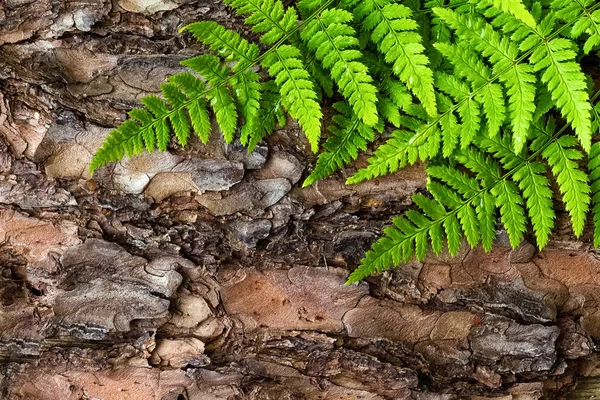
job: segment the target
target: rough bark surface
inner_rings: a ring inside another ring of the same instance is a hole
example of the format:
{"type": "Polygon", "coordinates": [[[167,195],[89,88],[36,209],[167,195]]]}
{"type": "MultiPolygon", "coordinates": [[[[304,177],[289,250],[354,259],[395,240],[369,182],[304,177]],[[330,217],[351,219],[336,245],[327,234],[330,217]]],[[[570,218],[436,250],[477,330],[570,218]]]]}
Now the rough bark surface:
{"type": "Polygon", "coordinates": [[[526,241],[514,252],[501,232],[492,253],[463,248],[458,257],[432,256],[353,286],[344,286],[347,275],[390,219],[411,204],[409,195],[424,188],[425,174],[418,166],[385,178],[350,187],[343,186],[343,174],[302,190],[299,183],[314,159],[305,140],[293,124],[279,131],[249,156],[240,145],[224,145],[217,133],[209,146],[171,147],[169,152],[149,154],[101,169],[92,178],[86,170],[93,151],[143,94],[156,93],[167,75],[180,70],[179,60],[201,50],[189,37],[177,35],[178,28],[199,18],[240,25],[219,1],[187,0],[3,0],[0,9],[0,399],[175,399],[414,399],[550,399],[566,397],[581,380],[582,399],[593,394],[600,363],[594,342],[600,338],[600,261],[588,241],[575,241],[566,222],[543,253],[526,241]]]}

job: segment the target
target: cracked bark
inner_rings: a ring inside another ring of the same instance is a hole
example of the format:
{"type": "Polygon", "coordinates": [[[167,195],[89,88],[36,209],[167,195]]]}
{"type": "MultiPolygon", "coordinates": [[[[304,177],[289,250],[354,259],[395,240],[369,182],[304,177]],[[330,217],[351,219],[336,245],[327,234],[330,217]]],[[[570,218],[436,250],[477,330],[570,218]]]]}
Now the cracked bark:
{"type": "Polygon", "coordinates": [[[569,224],[564,221],[547,250],[538,254],[529,242],[512,252],[502,233],[492,254],[464,247],[457,257],[432,256],[354,286],[343,285],[346,276],[392,216],[410,205],[409,195],[424,187],[425,174],[419,165],[378,180],[351,187],[343,186],[343,174],[303,190],[298,184],[313,161],[306,143],[294,124],[280,130],[250,156],[238,145],[224,145],[217,134],[207,147],[195,142],[184,150],[172,145],[168,153],[147,155],[104,168],[89,177],[86,164],[107,133],[144,94],[155,93],[165,76],[179,70],[178,61],[200,50],[188,37],[176,35],[181,25],[203,18],[241,26],[219,2],[188,0],[39,1],[5,0],[0,9],[0,243],[0,397],[8,399],[468,399],[494,398],[511,399],[564,398],[579,384],[583,399],[595,390],[599,361],[594,342],[600,337],[599,262],[586,237],[582,243],[569,236],[569,224]]]}

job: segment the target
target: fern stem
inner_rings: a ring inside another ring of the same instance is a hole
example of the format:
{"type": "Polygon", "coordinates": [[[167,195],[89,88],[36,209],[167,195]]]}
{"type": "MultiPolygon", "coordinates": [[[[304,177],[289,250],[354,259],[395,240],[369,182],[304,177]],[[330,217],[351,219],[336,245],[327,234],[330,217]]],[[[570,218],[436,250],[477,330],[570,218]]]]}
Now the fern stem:
{"type": "MultiPolygon", "coordinates": [[[[187,101],[179,105],[172,108],[159,119],[151,121],[152,123],[141,125],[140,131],[151,127],[158,121],[163,121],[165,120],[174,114],[188,107],[210,93],[214,90],[227,84],[253,67],[258,64],[269,55],[274,52],[297,32],[309,22],[314,19],[329,7],[336,0],[327,0],[326,2],[307,18],[299,22],[297,26],[286,34],[277,42],[266,51],[253,60],[250,60],[249,65],[236,72],[217,84],[197,95],[191,98],[187,101]]],[[[139,132],[137,132],[132,135],[121,140],[112,145],[114,147],[119,147],[139,134],[139,132]]]]}

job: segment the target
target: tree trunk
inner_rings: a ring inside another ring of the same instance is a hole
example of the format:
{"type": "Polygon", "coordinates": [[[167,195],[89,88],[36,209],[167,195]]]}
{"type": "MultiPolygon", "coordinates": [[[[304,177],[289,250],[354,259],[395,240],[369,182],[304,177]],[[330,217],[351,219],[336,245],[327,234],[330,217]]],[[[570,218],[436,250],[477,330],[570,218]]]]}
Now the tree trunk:
{"type": "Polygon", "coordinates": [[[424,188],[425,175],[421,165],[390,176],[350,187],[344,186],[344,173],[303,190],[300,184],[314,160],[302,135],[292,121],[250,155],[239,145],[224,145],[217,132],[208,147],[194,141],[186,150],[173,145],[168,153],[151,153],[103,168],[92,177],[86,172],[92,153],[141,96],[157,92],[165,77],[180,70],[179,61],[202,50],[190,37],[176,33],[184,24],[203,19],[241,25],[220,2],[197,0],[5,0],[0,6],[0,301],[0,398],[5,399],[419,399],[513,399],[566,398],[583,376],[580,398],[593,396],[600,360],[593,341],[600,338],[600,264],[586,237],[576,242],[565,219],[548,249],[540,253],[528,242],[513,252],[502,232],[491,254],[464,246],[458,257],[431,256],[356,285],[344,286],[345,278],[391,218],[410,205],[410,195],[424,188]]]}

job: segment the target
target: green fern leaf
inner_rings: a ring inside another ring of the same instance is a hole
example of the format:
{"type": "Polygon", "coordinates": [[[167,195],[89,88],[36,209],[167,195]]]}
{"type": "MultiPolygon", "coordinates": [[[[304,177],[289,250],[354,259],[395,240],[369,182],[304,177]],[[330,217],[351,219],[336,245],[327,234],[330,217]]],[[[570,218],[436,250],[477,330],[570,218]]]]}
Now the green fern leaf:
{"type": "Polygon", "coordinates": [[[262,64],[268,69],[269,73],[275,80],[280,89],[282,103],[292,117],[297,119],[309,141],[313,152],[317,152],[321,133],[321,121],[322,115],[320,107],[316,101],[317,97],[310,76],[299,59],[300,51],[296,48],[290,45],[282,45],[264,59],[262,64]]]}
{"type": "Polygon", "coordinates": [[[547,160],[556,179],[567,210],[571,218],[574,232],[577,237],[581,235],[583,231],[590,202],[589,194],[591,190],[588,184],[588,177],[579,167],[577,161],[584,157],[581,152],[573,148],[577,142],[573,136],[568,135],[564,135],[554,140],[542,151],[542,156],[547,160]]]}
{"type": "Polygon", "coordinates": [[[591,189],[592,195],[594,229],[593,238],[595,248],[596,247],[600,246],[600,142],[596,142],[592,146],[589,154],[588,169],[590,171],[591,189]]]}
{"type": "Polygon", "coordinates": [[[221,64],[221,61],[217,57],[210,55],[201,55],[181,62],[181,64],[188,67],[204,77],[213,88],[205,94],[214,112],[219,127],[227,143],[231,143],[237,130],[237,125],[238,115],[237,108],[228,88],[224,86],[230,73],[229,67],[221,64]]]}
{"type": "Polygon", "coordinates": [[[143,109],[132,109],[128,114],[132,119],[137,120],[142,127],[138,131],[141,135],[145,145],[147,151],[150,152],[154,151],[156,138],[155,137],[154,131],[152,128],[153,117],[149,112],[143,109]]]}
{"type": "Polygon", "coordinates": [[[425,49],[421,43],[423,38],[416,32],[418,25],[412,18],[412,11],[407,7],[389,0],[361,0],[353,11],[357,21],[361,22],[363,31],[370,33],[371,41],[376,44],[380,52],[385,56],[385,60],[393,65],[393,71],[400,79],[417,97],[429,115],[435,116],[437,112],[433,84],[433,75],[431,70],[428,66],[429,60],[427,56],[423,54],[425,49]]]}
{"type": "Polygon", "coordinates": [[[257,58],[259,54],[259,50],[257,45],[249,42],[241,37],[238,33],[229,30],[217,23],[212,21],[201,21],[186,26],[180,31],[189,31],[199,41],[209,46],[209,48],[225,59],[238,61],[238,64],[234,67],[234,71],[241,71],[255,64],[257,58]]]}
{"type": "Polygon", "coordinates": [[[532,28],[536,28],[536,23],[533,17],[526,8],[521,0],[491,0],[493,6],[507,13],[511,14],[524,23],[532,28]]]}
{"type": "Polygon", "coordinates": [[[186,102],[186,107],[194,130],[205,145],[208,141],[212,128],[205,100],[202,97],[206,89],[204,83],[190,73],[180,73],[174,75],[169,78],[169,82],[173,84],[189,98],[195,99],[190,102],[186,102]]]}
{"type": "Polygon", "coordinates": [[[449,215],[444,221],[444,227],[447,239],[448,250],[450,255],[454,256],[458,254],[462,240],[462,236],[458,220],[455,215],[449,215]]]}
{"type": "Polygon", "coordinates": [[[354,175],[347,179],[346,184],[354,184],[393,172],[408,165],[412,160],[416,161],[418,158],[418,148],[410,146],[414,134],[408,131],[397,130],[392,133],[392,137],[384,144],[378,147],[373,156],[369,160],[369,166],[356,172],[354,175]]]}
{"type": "Polygon", "coordinates": [[[566,22],[573,21],[577,21],[571,26],[570,36],[574,39],[578,38],[586,32],[588,36],[583,47],[584,54],[589,54],[592,50],[600,45],[600,10],[590,11],[591,8],[597,4],[597,0],[580,0],[576,1],[570,0],[555,0],[551,3],[551,7],[555,10],[557,17],[566,22]]]}
{"type": "Polygon", "coordinates": [[[282,2],[278,0],[225,0],[225,3],[236,9],[237,13],[243,15],[250,15],[245,19],[246,24],[253,25],[252,31],[262,34],[261,38],[261,42],[268,45],[273,44],[281,39],[291,31],[295,26],[298,20],[297,14],[295,8],[285,8],[282,2]]]}
{"type": "Polygon", "coordinates": [[[462,121],[462,128],[460,136],[461,140],[461,148],[466,148],[478,134],[481,126],[480,105],[474,98],[474,96],[471,92],[469,86],[453,76],[439,72],[436,75],[436,86],[445,93],[449,95],[459,102],[458,111],[462,121]]]}
{"type": "Polygon", "coordinates": [[[591,144],[591,121],[589,97],[587,93],[587,86],[586,79],[578,63],[573,62],[577,54],[573,50],[573,43],[566,39],[560,38],[554,38],[536,49],[531,56],[531,61],[535,66],[536,72],[545,69],[540,79],[546,83],[553,100],[563,115],[574,128],[581,144],[585,151],[589,151],[591,144]]]}
{"type": "Polygon", "coordinates": [[[339,102],[334,104],[334,107],[339,113],[332,118],[335,124],[328,127],[332,134],[324,144],[325,151],[320,154],[316,164],[315,168],[303,183],[303,187],[309,186],[318,180],[322,179],[332,174],[336,169],[341,167],[356,159],[360,151],[366,150],[367,144],[374,139],[374,129],[364,124],[353,112],[350,106],[345,103],[339,102]]]}
{"type": "Polygon", "coordinates": [[[235,103],[228,89],[224,87],[217,87],[207,93],[207,97],[214,111],[217,123],[224,137],[226,143],[231,143],[237,130],[237,119],[238,115],[235,103]]]}
{"type": "Polygon", "coordinates": [[[261,87],[258,74],[253,71],[245,71],[232,79],[231,84],[238,108],[245,121],[241,128],[240,139],[243,144],[251,134],[253,128],[257,122],[259,115],[261,91],[261,87]]]}
{"type": "Polygon", "coordinates": [[[434,13],[447,23],[456,31],[458,35],[469,41],[474,47],[490,60],[494,67],[494,72],[499,74],[499,79],[503,82],[509,97],[509,104],[508,108],[512,127],[515,151],[519,152],[525,145],[534,110],[535,86],[536,79],[533,73],[533,69],[530,65],[514,63],[519,53],[518,47],[506,37],[501,35],[482,19],[474,16],[460,14],[452,10],[440,8],[433,8],[434,13]]]}
{"type": "Polygon", "coordinates": [[[538,246],[540,250],[546,246],[550,234],[554,226],[554,222],[555,214],[553,210],[552,197],[549,180],[545,177],[546,169],[542,163],[538,162],[529,162],[514,173],[514,179],[518,182],[527,206],[538,246]]]}
{"type": "Polygon", "coordinates": [[[158,120],[154,123],[154,127],[156,135],[157,146],[159,151],[165,151],[170,141],[170,132],[166,121],[166,117],[169,110],[164,101],[155,96],[147,96],[141,99],[142,103],[154,116],[158,120]]]}
{"type": "MultiPolygon", "coordinates": [[[[468,46],[462,42],[456,45],[446,43],[438,43],[434,44],[435,48],[454,65],[456,74],[465,78],[471,83],[473,91],[477,92],[476,98],[483,108],[488,124],[487,123],[488,134],[492,137],[496,135],[506,120],[506,109],[502,87],[496,83],[492,83],[492,75],[489,69],[475,54],[468,46]]],[[[470,96],[472,94],[467,91],[464,95],[470,96]]]]}
{"type": "Polygon", "coordinates": [[[522,206],[523,201],[516,185],[510,181],[503,180],[497,185],[493,186],[492,193],[496,198],[496,205],[500,211],[501,220],[509,236],[509,240],[513,248],[517,248],[521,242],[526,228],[524,211],[522,206]]]}
{"type": "Polygon", "coordinates": [[[185,94],[181,92],[175,84],[170,83],[166,83],[161,85],[163,97],[168,100],[171,105],[174,109],[169,114],[169,120],[177,138],[179,143],[183,146],[186,146],[190,135],[190,126],[187,117],[182,108],[187,100],[185,94]]]}
{"type": "Polygon", "coordinates": [[[496,217],[495,213],[496,209],[494,196],[488,192],[483,192],[473,200],[475,206],[479,224],[482,247],[483,247],[485,251],[491,251],[496,235],[496,217]]]}
{"type": "Polygon", "coordinates": [[[378,122],[377,103],[377,90],[372,84],[372,79],[366,66],[358,60],[361,56],[361,52],[357,49],[358,43],[354,30],[348,23],[352,21],[352,14],[344,10],[333,8],[324,11],[313,20],[309,22],[303,30],[301,36],[311,51],[315,52],[316,57],[323,62],[323,66],[331,71],[331,76],[338,86],[341,94],[346,98],[359,118],[366,124],[372,126],[378,122]]]}
{"type": "Polygon", "coordinates": [[[248,152],[252,152],[261,140],[273,132],[277,124],[284,126],[286,122],[286,117],[283,109],[281,105],[281,97],[278,88],[274,81],[267,81],[263,86],[263,94],[261,98],[261,104],[259,110],[259,114],[247,139],[247,143],[241,143],[248,146],[248,152]]]}

